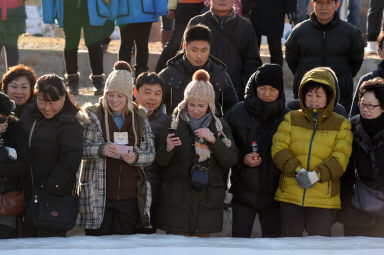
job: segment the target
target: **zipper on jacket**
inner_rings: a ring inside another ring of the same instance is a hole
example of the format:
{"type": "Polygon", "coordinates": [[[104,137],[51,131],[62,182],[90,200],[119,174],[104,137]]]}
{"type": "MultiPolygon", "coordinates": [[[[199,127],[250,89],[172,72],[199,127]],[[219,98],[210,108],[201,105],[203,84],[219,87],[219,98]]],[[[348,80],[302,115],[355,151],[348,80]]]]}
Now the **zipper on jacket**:
{"type": "MultiPolygon", "coordinates": [[[[313,109],[312,114],[312,120],[314,127],[314,128],[310,142],[309,147],[308,157],[307,162],[307,171],[309,170],[309,166],[311,153],[312,144],[314,139],[315,134],[317,130],[317,126],[318,116],[317,109],[313,109]]],[[[302,201],[302,206],[304,206],[305,197],[306,191],[306,189],[304,189],[302,201]]]]}
{"type": "Polygon", "coordinates": [[[326,41],[325,42],[326,37],[326,33],[324,30],[322,33],[323,44],[322,59],[322,65],[325,66],[326,66],[326,41]]]}

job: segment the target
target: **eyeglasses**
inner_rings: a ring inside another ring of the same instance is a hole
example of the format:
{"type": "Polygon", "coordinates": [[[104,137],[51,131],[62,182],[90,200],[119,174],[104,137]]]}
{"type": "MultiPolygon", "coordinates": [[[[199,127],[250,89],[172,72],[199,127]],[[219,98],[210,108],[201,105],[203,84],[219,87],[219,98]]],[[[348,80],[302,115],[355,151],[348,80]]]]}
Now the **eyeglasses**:
{"type": "Polygon", "coordinates": [[[360,102],[359,105],[360,108],[363,109],[366,107],[368,110],[373,110],[377,107],[381,105],[377,105],[365,104],[360,102]]]}
{"type": "Polygon", "coordinates": [[[2,124],[6,122],[7,120],[7,118],[5,117],[0,117],[0,124],[2,124]]]}

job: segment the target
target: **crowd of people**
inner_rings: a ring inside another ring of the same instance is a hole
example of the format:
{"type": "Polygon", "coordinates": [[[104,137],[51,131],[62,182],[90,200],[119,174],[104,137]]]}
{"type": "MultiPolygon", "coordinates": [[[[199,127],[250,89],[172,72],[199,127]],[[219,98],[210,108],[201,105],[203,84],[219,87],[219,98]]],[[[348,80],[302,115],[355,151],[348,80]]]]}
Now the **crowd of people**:
{"type": "MultiPolygon", "coordinates": [[[[384,163],[382,159],[384,118],[384,60],[379,63],[378,69],[361,77],[353,96],[353,80],[362,65],[364,54],[364,40],[358,28],[339,18],[339,0],[312,0],[314,11],[294,27],[286,43],[286,61],[294,76],[292,83],[295,100],[286,100],[282,66],[281,37],[285,14],[298,18],[296,1],[285,0],[284,5],[262,1],[204,0],[182,0],[168,1],[125,1],[103,0],[97,2],[68,0],[52,2],[43,0],[44,19],[49,23],[55,18],[64,28],[66,42],[64,52],[66,63],[65,79],[56,74],[45,74],[38,77],[33,69],[22,64],[12,63],[2,78],[2,91],[0,95],[0,238],[66,236],[66,232],[74,227],[84,229],[86,235],[95,236],[118,234],[155,233],[159,229],[174,235],[205,237],[222,231],[224,208],[232,207],[232,237],[251,237],[255,216],[259,217],[263,237],[300,237],[305,231],[309,235],[331,236],[331,229],[336,220],[344,225],[344,236],[384,236],[384,163]],[[77,51],[81,27],[88,47],[95,95],[101,95],[97,103],[78,106],[72,96],[79,93],[79,74],[77,70],[77,51]],[[114,18],[121,31],[121,45],[118,59],[104,83],[103,62],[103,48],[114,18]],[[154,72],[148,72],[148,41],[151,25],[161,14],[164,26],[164,49],[154,72]],[[262,64],[259,53],[260,35],[267,35],[271,54],[271,63],[262,64]],[[133,42],[136,46],[136,65],[132,69],[130,62],[133,42]],[[274,16],[265,15],[269,7],[275,10],[274,16]],[[276,29],[265,31],[265,24],[269,24],[276,29]],[[182,44],[183,52],[176,54],[182,44]]],[[[384,59],[384,30],[376,36],[377,54],[384,59]]]]}

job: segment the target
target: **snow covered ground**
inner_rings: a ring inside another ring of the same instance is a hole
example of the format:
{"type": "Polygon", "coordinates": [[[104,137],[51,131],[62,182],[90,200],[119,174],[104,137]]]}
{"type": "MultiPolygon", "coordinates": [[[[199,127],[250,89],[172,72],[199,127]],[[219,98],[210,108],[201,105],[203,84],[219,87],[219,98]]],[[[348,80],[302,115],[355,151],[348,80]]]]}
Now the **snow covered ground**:
{"type": "Polygon", "coordinates": [[[380,238],[352,237],[353,238],[339,237],[327,238],[321,237],[285,238],[267,239],[255,238],[249,239],[227,238],[207,238],[187,237],[158,234],[154,235],[113,236],[97,237],[92,237],[80,236],[65,238],[36,238],[0,240],[0,254],[12,255],[16,254],[29,255],[69,255],[73,254],[80,255],[84,254],[95,255],[125,255],[123,254],[145,255],[149,254],[154,255],[181,255],[185,254],[202,255],[227,255],[231,254],[242,255],[292,255],[319,255],[325,254],[330,255],[334,254],[341,255],[377,255],[384,254],[384,239],[380,238]]]}

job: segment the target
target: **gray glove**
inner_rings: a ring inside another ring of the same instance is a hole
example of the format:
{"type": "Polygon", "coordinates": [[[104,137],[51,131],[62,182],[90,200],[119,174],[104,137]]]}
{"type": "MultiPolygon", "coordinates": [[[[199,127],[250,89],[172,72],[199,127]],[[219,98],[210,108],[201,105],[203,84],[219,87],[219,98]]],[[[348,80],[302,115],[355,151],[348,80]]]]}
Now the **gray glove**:
{"type": "Polygon", "coordinates": [[[316,172],[314,171],[308,171],[301,169],[296,175],[296,180],[301,188],[306,189],[314,186],[315,183],[319,181],[319,178],[316,172]]]}

